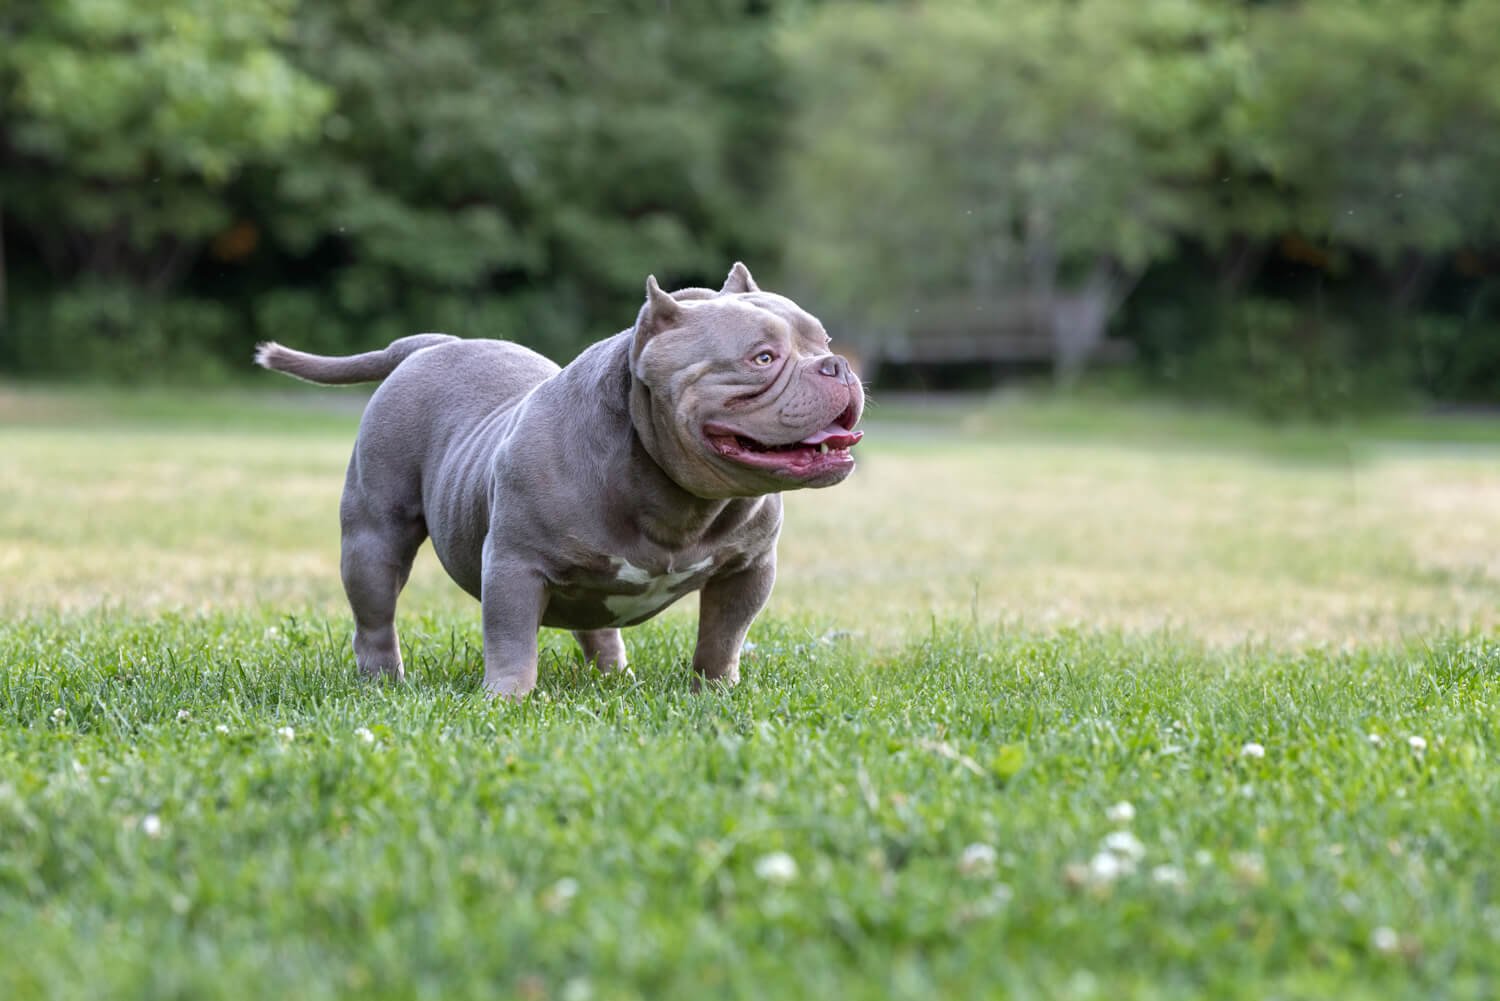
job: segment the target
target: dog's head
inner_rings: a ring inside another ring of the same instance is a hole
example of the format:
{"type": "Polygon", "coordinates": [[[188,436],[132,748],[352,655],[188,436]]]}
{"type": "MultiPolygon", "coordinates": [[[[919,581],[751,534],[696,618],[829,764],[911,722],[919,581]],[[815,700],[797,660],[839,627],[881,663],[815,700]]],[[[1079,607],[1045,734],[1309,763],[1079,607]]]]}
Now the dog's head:
{"type": "Polygon", "coordinates": [[[845,358],[830,351],[829,338],[820,321],[785,297],[760,290],[743,264],[736,263],[719,293],[695,288],[668,295],[650,276],[645,300],[632,333],[631,367],[636,386],[632,414],[643,441],[672,478],[691,493],[706,498],[752,497],[793,488],[830,486],[845,479],[856,465],[849,450],[864,434],[855,429],[863,410],[864,390],[845,358]]]}

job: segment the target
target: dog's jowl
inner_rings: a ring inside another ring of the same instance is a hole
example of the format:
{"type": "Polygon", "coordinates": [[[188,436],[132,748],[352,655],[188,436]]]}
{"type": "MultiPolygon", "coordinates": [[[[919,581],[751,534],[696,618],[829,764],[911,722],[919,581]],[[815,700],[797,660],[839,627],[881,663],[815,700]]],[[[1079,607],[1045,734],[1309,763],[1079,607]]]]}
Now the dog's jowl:
{"type": "Polygon", "coordinates": [[[744,266],[736,263],[721,290],[687,289],[668,294],[648,277],[646,299],[632,328],[591,346],[565,369],[515,343],[426,334],[399,339],[381,351],[332,359],[266,343],[257,350],[257,363],[310,381],[336,385],[383,380],[364,411],[340,504],[342,578],[355,618],[354,650],[360,670],[369,676],[403,677],[394,617],[397,599],[421,542],[428,537],[448,574],[481,602],[486,691],[519,698],[537,683],[537,629],[545,625],[573,630],[588,660],[609,671],[627,661],[619,629],[647,620],[690,591],[702,591],[694,670],[699,679],[733,684],[746,631],[772,591],[783,490],[836,485],[852,472],[864,391],[844,358],[832,352],[821,323],[788,299],[759,289],[744,266]]]}

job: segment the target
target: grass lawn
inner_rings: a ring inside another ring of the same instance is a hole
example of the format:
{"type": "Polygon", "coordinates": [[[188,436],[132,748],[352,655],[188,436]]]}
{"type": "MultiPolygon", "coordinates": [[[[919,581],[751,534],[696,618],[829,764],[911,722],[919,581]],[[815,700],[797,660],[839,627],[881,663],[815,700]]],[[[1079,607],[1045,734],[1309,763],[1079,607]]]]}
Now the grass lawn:
{"type": "Polygon", "coordinates": [[[409,683],[395,688],[356,682],[337,577],[336,501],[358,407],[336,391],[262,397],[87,394],[0,388],[0,997],[985,997],[1495,997],[1500,985],[1500,437],[1490,425],[1425,422],[1272,432],[1223,417],[1026,400],[959,409],[876,407],[857,477],[835,490],[790,496],[777,595],[753,633],[740,688],[722,696],[688,692],[693,602],[627,634],[633,674],[601,678],[581,667],[566,635],[546,633],[539,694],[520,707],[479,699],[478,610],[424,554],[402,605],[409,683]]]}

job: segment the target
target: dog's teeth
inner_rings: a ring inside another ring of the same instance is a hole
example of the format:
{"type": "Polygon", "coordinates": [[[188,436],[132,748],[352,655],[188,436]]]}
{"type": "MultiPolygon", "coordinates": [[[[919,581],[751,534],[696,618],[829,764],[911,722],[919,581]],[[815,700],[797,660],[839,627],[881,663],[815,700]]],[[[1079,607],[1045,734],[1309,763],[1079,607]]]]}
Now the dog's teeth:
{"type": "Polygon", "coordinates": [[[820,453],[825,454],[829,451],[829,446],[825,443],[820,444],[820,453]]]}

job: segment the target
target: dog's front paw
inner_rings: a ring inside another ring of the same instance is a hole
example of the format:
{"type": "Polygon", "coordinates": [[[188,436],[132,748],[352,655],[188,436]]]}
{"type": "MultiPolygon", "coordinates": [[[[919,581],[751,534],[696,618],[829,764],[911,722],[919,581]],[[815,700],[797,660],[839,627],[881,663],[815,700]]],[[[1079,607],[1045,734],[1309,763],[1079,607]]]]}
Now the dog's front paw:
{"type": "Polygon", "coordinates": [[[691,690],[695,693],[700,693],[706,691],[727,691],[737,685],[741,679],[737,664],[732,669],[716,675],[695,672],[692,677],[691,690]]]}
{"type": "Polygon", "coordinates": [[[520,678],[491,678],[487,677],[482,684],[482,690],[486,697],[492,701],[504,700],[517,703],[523,701],[535,688],[535,678],[528,679],[520,678]]]}
{"type": "Polygon", "coordinates": [[[404,678],[404,669],[395,629],[393,625],[380,629],[356,629],[352,643],[357,665],[362,676],[367,680],[401,682],[404,678]]]}
{"type": "Polygon", "coordinates": [[[401,663],[385,664],[372,665],[360,664],[359,668],[361,676],[365,681],[399,683],[404,682],[404,669],[401,663]]]}

